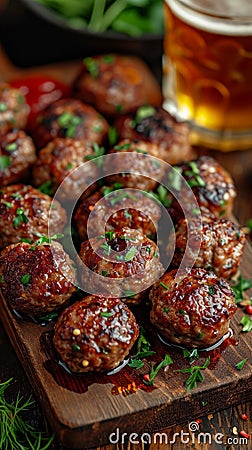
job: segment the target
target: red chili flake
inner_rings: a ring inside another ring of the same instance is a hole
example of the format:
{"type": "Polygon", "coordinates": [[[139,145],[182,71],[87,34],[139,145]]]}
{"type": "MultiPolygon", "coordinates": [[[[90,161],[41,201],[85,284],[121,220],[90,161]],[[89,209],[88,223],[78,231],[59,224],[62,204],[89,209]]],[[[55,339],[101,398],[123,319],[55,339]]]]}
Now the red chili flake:
{"type": "Polygon", "coordinates": [[[203,422],[202,421],[201,419],[196,419],[195,422],[199,424],[203,422]]]}
{"type": "Polygon", "coordinates": [[[244,419],[245,421],[248,420],[248,417],[244,412],[241,417],[243,421],[244,419]]]}
{"type": "Polygon", "coordinates": [[[251,435],[250,435],[243,430],[242,429],[239,433],[241,436],[246,438],[249,439],[251,438],[251,435]]]}
{"type": "Polygon", "coordinates": [[[144,380],[148,382],[150,381],[150,375],[149,374],[145,374],[143,377],[144,380]]]}

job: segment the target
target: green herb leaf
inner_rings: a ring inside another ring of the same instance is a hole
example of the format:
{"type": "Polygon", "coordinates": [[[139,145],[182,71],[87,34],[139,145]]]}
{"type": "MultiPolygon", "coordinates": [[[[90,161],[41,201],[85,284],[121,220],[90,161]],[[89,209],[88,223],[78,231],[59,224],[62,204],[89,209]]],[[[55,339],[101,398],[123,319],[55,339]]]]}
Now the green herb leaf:
{"type": "Polygon", "coordinates": [[[39,191],[50,196],[54,194],[54,190],[53,185],[51,180],[48,180],[46,181],[39,186],[38,189],[39,191]]]}
{"type": "Polygon", "coordinates": [[[152,364],[150,374],[150,380],[145,384],[153,385],[153,383],[154,379],[160,370],[161,369],[174,363],[170,355],[166,354],[163,360],[155,367],[152,364]]]}
{"type": "Polygon", "coordinates": [[[245,315],[243,315],[242,320],[241,318],[240,324],[243,325],[242,332],[250,332],[252,329],[252,320],[249,316],[245,315]]]}
{"type": "Polygon", "coordinates": [[[242,370],[244,366],[248,359],[249,358],[244,358],[244,359],[237,363],[235,366],[238,370],[242,370]]]}
{"type": "Polygon", "coordinates": [[[160,280],[160,284],[165,290],[169,290],[168,286],[164,283],[161,281],[160,280]]]}
{"type": "Polygon", "coordinates": [[[4,170],[10,166],[11,164],[11,160],[9,156],[7,155],[0,155],[0,170],[4,170]]]}
{"type": "Polygon", "coordinates": [[[10,143],[5,146],[5,150],[8,151],[10,151],[11,152],[16,150],[17,148],[17,143],[15,142],[11,142],[13,143],[10,143]]]}
{"type": "Polygon", "coordinates": [[[131,261],[134,257],[137,251],[136,247],[132,246],[128,251],[125,256],[125,258],[124,258],[126,262],[131,261]]]}
{"type": "Polygon", "coordinates": [[[23,275],[22,275],[21,279],[21,283],[24,285],[27,285],[29,283],[31,276],[32,275],[28,273],[23,275]]]}
{"type": "Polygon", "coordinates": [[[154,115],[156,110],[155,109],[153,106],[149,105],[146,105],[139,107],[136,112],[135,116],[135,120],[136,124],[140,123],[142,120],[146,118],[154,115]]]}
{"type": "Polygon", "coordinates": [[[243,300],[244,300],[244,292],[252,287],[252,281],[249,279],[244,278],[242,275],[240,275],[236,284],[234,285],[232,285],[232,290],[234,291],[235,295],[235,300],[236,304],[237,304],[243,300]]]}
{"type": "Polygon", "coordinates": [[[110,312],[101,311],[100,314],[100,316],[107,318],[110,318],[112,315],[112,313],[110,312]]]}
{"type": "Polygon", "coordinates": [[[201,366],[192,366],[188,368],[174,371],[177,372],[184,373],[188,373],[190,374],[188,378],[186,379],[185,383],[187,390],[188,391],[189,391],[197,387],[197,382],[202,382],[203,380],[203,376],[201,372],[203,370],[207,368],[210,362],[210,358],[209,355],[206,359],[205,363],[201,366]]]}
{"type": "Polygon", "coordinates": [[[14,217],[13,222],[13,224],[14,228],[18,228],[18,226],[22,223],[28,223],[29,219],[28,218],[24,212],[25,211],[21,208],[17,208],[16,213],[16,217],[14,217]]]}

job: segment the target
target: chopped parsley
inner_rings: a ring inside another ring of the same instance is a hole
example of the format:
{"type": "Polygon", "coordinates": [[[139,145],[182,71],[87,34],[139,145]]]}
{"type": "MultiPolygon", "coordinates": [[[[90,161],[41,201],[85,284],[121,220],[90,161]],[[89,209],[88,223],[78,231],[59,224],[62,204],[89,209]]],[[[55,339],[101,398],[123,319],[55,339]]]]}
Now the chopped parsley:
{"type": "Polygon", "coordinates": [[[242,320],[241,318],[240,324],[243,325],[242,332],[250,332],[252,329],[252,320],[249,316],[245,315],[243,315],[242,320]]]}
{"type": "Polygon", "coordinates": [[[125,258],[126,263],[128,261],[131,261],[134,257],[136,253],[137,250],[136,247],[132,246],[126,254],[124,260],[125,258]]]}
{"type": "Polygon", "coordinates": [[[10,166],[11,164],[11,160],[9,156],[7,155],[0,155],[0,170],[4,170],[10,166]]]}
{"type": "Polygon", "coordinates": [[[155,367],[152,364],[149,376],[149,381],[144,381],[145,383],[149,385],[153,385],[153,383],[154,379],[160,370],[161,369],[170,365],[173,364],[173,361],[170,355],[166,354],[163,360],[155,367]]]}
{"type": "Polygon", "coordinates": [[[197,382],[202,382],[203,380],[203,376],[201,372],[203,370],[205,370],[208,366],[210,362],[210,358],[209,355],[206,359],[205,363],[201,366],[199,366],[195,365],[188,368],[177,370],[174,372],[186,373],[190,373],[189,377],[185,380],[185,385],[187,389],[188,392],[197,387],[197,382]]]}
{"type": "Polygon", "coordinates": [[[112,314],[111,312],[101,311],[100,314],[101,317],[109,318],[113,315],[112,314]]]}
{"type": "Polygon", "coordinates": [[[237,363],[235,366],[238,370],[242,370],[244,366],[248,359],[249,358],[244,358],[244,359],[237,363]]]}
{"type": "Polygon", "coordinates": [[[50,196],[54,194],[54,190],[52,181],[51,180],[47,180],[38,187],[38,190],[43,193],[50,196]]]}
{"type": "Polygon", "coordinates": [[[244,276],[240,275],[236,284],[234,285],[232,285],[232,290],[234,291],[235,295],[235,300],[236,304],[244,300],[244,292],[252,287],[252,281],[243,277],[244,276]]]}
{"type": "Polygon", "coordinates": [[[160,285],[166,290],[168,290],[169,289],[167,285],[161,281],[160,280],[160,285]]]}
{"type": "Polygon", "coordinates": [[[83,63],[85,64],[87,70],[94,79],[97,79],[99,76],[99,67],[98,63],[94,58],[90,57],[87,57],[83,59],[83,63]]]}
{"type": "Polygon", "coordinates": [[[129,364],[128,362],[129,367],[135,368],[137,370],[144,366],[144,363],[143,358],[150,356],[151,356],[156,352],[151,350],[151,346],[150,342],[146,339],[145,334],[145,330],[141,326],[139,336],[137,343],[137,353],[131,358],[129,364]]]}
{"type": "Polygon", "coordinates": [[[22,275],[21,279],[21,283],[24,285],[27,285],[29,283],[31,276],[32,275],[28,273],[23,275],[22,275]]]}
{"type": "Polygon", "coordinates": [[[29,219],[28,218],[24,212],[25,211],[21,208],[17,208],[16,213],[16,217],[14,217],[13,221],[13,225],[15,229],[22,223],[28,223],[29,219]]]}
{"type": "Polygon", "coordinates": [[[73,137],[75,134],[77,126],[79,125],[83,122],[83,118],[79,116],[73,114],[69,112],[63,112],[57,119],[59,125],[65,129],[65,136],[69,138],[73,137]]]}
{"type": "Polygon", "coordinates": [[[13,143],[10,143],[5,146],[5,150],[11,152],[16,150],[17,148],[17,143],[15,142],[11,142],[13,143]]]}

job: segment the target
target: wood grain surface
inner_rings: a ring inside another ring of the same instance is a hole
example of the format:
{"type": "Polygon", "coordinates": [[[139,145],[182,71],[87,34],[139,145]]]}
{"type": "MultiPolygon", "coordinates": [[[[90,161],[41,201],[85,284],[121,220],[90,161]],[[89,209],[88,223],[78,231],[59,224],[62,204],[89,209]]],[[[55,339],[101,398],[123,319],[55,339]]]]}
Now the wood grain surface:
{"type": "MultiPolygon", "coordinates": [[[[240,308],[232,320],[231,326],[235,337],[210,352],[203,352],[197,364],[203,364],[208,354],[212,361],[204,373],[204,381],[188,393],[183,385],[186,375],[173,371],[189,366],[180,350],[163,345],[159,340],[153,329],[148,328],[148,322],[144,320],[144,312],[140,310],[135,312],[141,319],[143,325],[148,332],[148,336],[156,353],[157,362],[160,362],[166,353],[170,354],[174,362],[167,372],[160,371],[155,380],[153,389],[143,384],[143,374],[149,371],[148,366],[137,371],[128,367],[122,369],[117,375],[74,375],[67,373],[63,367],[59,366],[54,354],[50,338],[52,323],[45,327],[15,317],[2,298],[2,317],[5,329],[35,391],[49,421],[59,440],[66,447],[80,449],[84,446],[91,447],[108,443],[110,434],[118,428],[121,433],[152,433],[166,427],[185,422],[189,416],[192,420],[203,414],[213,413],[222,409],[224,405],[233,405],[252,399],[252,388],[251,341],[249,333],[241,333],[240,319],[243,313],[240,308]],[[237,370],[235,365],[244,358],[249,358],[242,371],[237,370]]],[[[251,248],[247,243],[241,270],[244,277],[248,276],[252,266],[252,253],[251,248]]]]}

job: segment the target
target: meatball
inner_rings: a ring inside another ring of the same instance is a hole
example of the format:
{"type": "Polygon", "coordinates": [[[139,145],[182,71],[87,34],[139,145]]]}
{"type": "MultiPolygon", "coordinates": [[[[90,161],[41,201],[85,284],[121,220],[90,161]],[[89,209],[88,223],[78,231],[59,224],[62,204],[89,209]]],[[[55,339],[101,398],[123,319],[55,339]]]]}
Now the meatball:
{"type": "Polygon", "coordinates": [[[106,139],[109,127],[107,121],[91,106],[85,104],[79,100],[75,99],[64,99],[64,98],[55,102],[50,105],[38,115],[37,124],[31,133],[38,148],[40,149],[46,146],[49,142],[58,137],[76,138],[82,140],[86,143],[101,145],[106,139]]]}
{"type": "Polygon", "coordinates": [[[115,126],[118,131],[119,139],[128,139],[132,140],[137,139],[149,143],[156,144],[152,146],[152,155],[165,161],[170,164],[177,164],[189,160],[190,160],[196,155],[189,142],[189,126],[184,122],[179,122],[163,109],[143,106],[138,109],[135,114],[124,115],[115,120],[115,126]]]}
{"type": "Polygon", "coordinates": [[[157,202],[140,191],[127,189],[115,189],[118,185],[116,184],[111,186],[104,186],[98,191],[87,198],[80,202],[74,215],[74,220],[78,234],[81,240],[100,235],[106,231],[112,231],[116,229],[120,229],[125,226],[130,228],[139,230],[149,237],[155,237],[159,220],[161,216],[161,210],[157,202]],[[89,225],[89,230],[87,230],[88,222],[91,211],[92,213],[89,225]]]}
{"type": "Polygon", "coordinates": [[[90,161],[86,166],[84,163],[95,157],[95,152],[94,147],[90,145],[86,145],[83,141],[69,138],[57,138],[48,143],[46,147],[40,150],[36,161],[32,168],[33,184],[37,187],[49,182],[50,184],[51,193],[54,194],[65,178],[67,178],[59,193],[60,200],[71,199],[77,199],[94,179],[99,179],[99,169],[95,162],[90,161]],[[82,165],[80,173],[73,170],[82,165]]]}
{"type": "Polygon", "coordinates": [[[191,215],[197,214],[201,211],[204,214],[209,212],[218,218],[230,217],[233,208],[234,200],[236,196],[236,189],[231,175],[213,158],[209,156],[202,156],[197,159],[174,167],[172,172],[168,176],[168,182],[167,187],[177,192],[177,199],[172,201],[172,206],[168,209],[172,216],[179,220],[183,215],[181,208],[182,204],[185,213],[191,215]],[[193,193],[198,203],[199,211],[195,211],[195,200],[193,204],[191,194],[193,193]],[[179,181],[176,177],[176,169],[183,176],[179,181]]]}
{"type": "Polygon", "coordinates": [[[90,295],[77,302],[63,311],[55,325],[54,330],[53,343],[61,359],[71,371],[80,373],[87,372],[97,372],[110,371],[118,366],[128,354],[139,334],[139,329],[134,316],[127,306],[117,298],[113,298],[101,297],[90,295]]]}
{"type": "Polygon", "coordinates": [[[76,275],[73,263],[64,250],[61,244],[55,241],[51,243],[31,244],[23,242],[7,246],[2,252],[0,258],[0,271],[1,287],[4,297],[13,310],[25,314],[35,316],[42,315],[59,309],[66,305],[72,295],[75,291],[76,275]]]}
{"type": "Polygon", "coordinates": [[[212,272],[197,268],[179,270],[178,273],[174,270],[163,275],[161,279],[151,288],[149,295],[151,306],[150,320],[157,328],[163,336],[173,343],[192,348],[203,348],[214,344],[228,332],[230,321],[237,309],[234,298],[234,294],[228,283],[224,280],[219,278],[212,272]]]}
{"type": "Polygon", "coordinates": [[[28,185],[16,184],[2,188],[0,192],[0,227],[1,231],[0,238],[0,248],[13,244],[23,239],[27,239],[34,241],[39,236],[48,234],[49,224],[51,235],[62,232],[67,220],[66,212],[56,200],[52,204],[52,199],[47,195],[42,193],[38,190],[28,185]]]}
{"type": "Polygon", "coordinates": [[[0,136],[0,187],[20,181],[25,181],[29,174],[29,170],[36,159],[36,152],[34,144],[31,138],[22,130],[11,130],[3,136],[0,136]]]}
{"type": "Polygon", "coordinates": [[[92,105],[99,111],[106,116],[115,117],[119,114],[131,112],[138,108],[139,106],[149,104],[157,106],[161,106],[162,102],[162,96],[161,89],[156,79],[147,65],[137,57],[111,54],[107,55],[100,55],[84,58],[82,70],[74,82],[73,89],[75,96],[85,102],[92,105]]]}
{"type": "Polygon", "coordinates": [[[79,272],[83,290],[96,293],[100,295],[110,295],[123,298],[124,301],[129,304],[135,304],[140,303],[147,289],[160,277],[164,270],[159,258],[159,254],[157,245],[138,230],[133,230],[125,227],[120,230],[109,232],[104,235],[82,242],[79,254],[79,272]]]}
{"type": "Polygon", "coordinates": [[[3,135],[13,128],[18,129],[25,129],[27,122],[30,109],[22,93],[17,89],[12,87],[6,83],[2,83],[0,86],[0,135],[3,135]]]}
{"type": "Polygon", "coordinates": [[[112,173],[114,174],[107,176],[107,182],[111,183],[120,182],[124,187],[135,188],[145,190],[151,190],[155,189],[159,181],[161,181],[165,171],[163,161],[157,159],[158,151],[158,146],[144,141],[124,139],[111,149],[110,149],[109,154],[113,154],[113,158],[106,158],[105,161],[104,167],[107,174],[112,173]],[[134,168],[134,174],[129,172],[134,168]]]}
{"type": "MultiPolygon", "coordinates": [[[[228,219],[218,219],[213,216],[206,216],[204,215],[200,218],[181,219],[178,223],[176,227],[175,237],[176,241],[176,246],[173,258],[171,264],[173,268],[179,268],[187,246],[188,244],[189,253],[185,263],[188,267],[190,265],[214,271],[217,276],[229,279],[236,274],[240,264],[245,244],[245,234],[235,223],[228,219]],[[200,245],[199,254],[198,249],[199,240],[201,240],[200,245]],[[189,243],[187,238],[189,233],[189,243]]],[[[167,253],[170,254],[170,246],[168,242],[167,253]]],[[[171,240],[173,244],[173,236],[169,236],[171,240]]]]}

